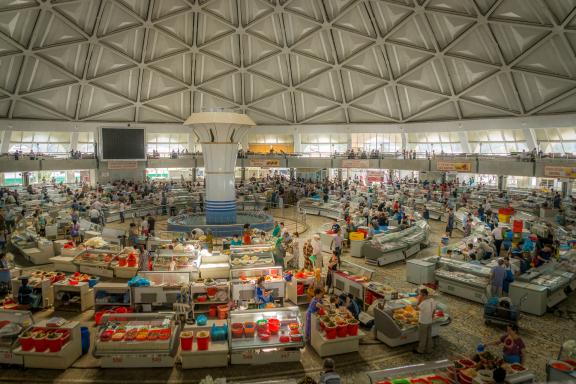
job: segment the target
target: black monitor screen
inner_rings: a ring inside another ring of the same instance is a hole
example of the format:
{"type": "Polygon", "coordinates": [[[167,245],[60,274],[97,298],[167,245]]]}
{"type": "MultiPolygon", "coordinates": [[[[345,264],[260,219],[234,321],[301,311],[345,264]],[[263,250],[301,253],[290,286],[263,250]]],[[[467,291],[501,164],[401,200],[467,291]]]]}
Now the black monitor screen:
{"type": "Polygon", "coordinates": [[[146,156],[145,143],[145,129],[123,128],[101,128],[102,148],[102,160],[145,160],[146,156]]]}

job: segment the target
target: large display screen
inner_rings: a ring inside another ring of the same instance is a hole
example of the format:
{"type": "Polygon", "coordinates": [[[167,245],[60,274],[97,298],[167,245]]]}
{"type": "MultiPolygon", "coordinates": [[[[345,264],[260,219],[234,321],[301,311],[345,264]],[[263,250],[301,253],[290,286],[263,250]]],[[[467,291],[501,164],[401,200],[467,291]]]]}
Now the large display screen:
{"type": "Polygon", "coordinates": [[[101,128],[101,147],[102,160],[146,160],[145,131],[143,128],[101,128]]]}

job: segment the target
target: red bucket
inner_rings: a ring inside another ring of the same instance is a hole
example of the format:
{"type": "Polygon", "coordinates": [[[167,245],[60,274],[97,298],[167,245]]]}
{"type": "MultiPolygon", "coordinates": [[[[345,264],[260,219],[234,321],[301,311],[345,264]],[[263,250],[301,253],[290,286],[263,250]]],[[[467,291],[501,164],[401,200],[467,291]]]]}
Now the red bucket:
{"type": "Polygon", "coordinates": [[[218,291],[218,289],[213,287],[208,287],[207,290],[207,295],[211,297],[216,295],[218,291]]]}
{"type": "Polygon", "coordinates": [[[20,337],[19,340],[21,347],[23,351],[29,351],[33,349],[34,347],[34,342],[32,337],[31,336],[29,337],[20,337]]]}
{"type": "Polygon", "coordinates": [[[280,322],[279,320],[275,318],[272,318],[268,320],[268,325],[270,333],[274,335],[277,334],[280,328],[280,322]]]}
{"type": "Polygon", "coordinates": [[[356,322],[354,323],[349,323],[347,326],[347,331],[349,336],[355,336],[358,334],[359,324],[360,323],[356,322]]]}
{"type": "Polygon", "coordinates": [[[346,337],[348,334],[348,325],[346,324],[341,324],[337,325],[337,336],[340,337],[346,337]]]}
{"type": "Polygon", "coordinates": [[[119,258],[118,262],[120,267],[125,267],[127,265],[127,261],[126,258],[119,258]]]}
{"type": "Polygon", "coordinates": [[[335,339],[337,336],[337,329],[336,327],[328,328],[330,327],[325,327],[326,334],[326,338],[329,339],[335,339]]]}
{"type": "Polygon", "coordinates": [[[304,295],[304,285],[302,284],[297,284],[297,295],[300,296],[304,295]]]}
{"type": "Polygon", "coordinates": [[[217,307],[215,306],[210,306],[208,314],[209,317],[216,317],[217,315],[217,307]]]}
{"type": "Polygon", "coordinates": [[[54,339],[47,338],[46,340],[47,346],[50,351],[51,352],[55,353],[60,351],[62,347],[62,335],[58,334],[57,338],[52,338],[54,339]]]}
{"type": "Polygon", "coordinates": [[[193,335],[183,336],[181,334],[180,341],[181,345],[181,349],[184,351],[190,351],[192,348],[194,338],[193,335]]]}
{"type": "Polygon", "coordinates": [[[34,337],[33,339],[34,347],[36,352],[43,352],[47,350],[48,348],[46,337],[45,336],[41,338],[38,338],[34,337]]]}
{"type": "Polygon", "coordinates": [[[208,350],[209,346],[210,337],[208,333],[206,332],[205,331],[205,336],[201,331],[196,337],[198,350],[202,351],[207,350],[208,350]]]}
{"type": "Polygon", "coordinates": [[[218,319],[220,319],[222,320],[227,318],[229,309],[228,305],[219,305],[217,308],[218,315],[218,319]]]}

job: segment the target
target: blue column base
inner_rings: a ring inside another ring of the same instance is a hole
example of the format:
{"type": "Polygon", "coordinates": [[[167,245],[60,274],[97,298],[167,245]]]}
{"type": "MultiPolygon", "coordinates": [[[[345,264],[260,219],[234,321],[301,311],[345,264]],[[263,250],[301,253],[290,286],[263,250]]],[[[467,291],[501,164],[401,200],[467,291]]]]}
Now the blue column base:
{"type": "Polygon", "coordinates": [[[237,214],[236,201],[205,201],[206,224],[211,225],[236,224],[237,220],[237,214]]]}

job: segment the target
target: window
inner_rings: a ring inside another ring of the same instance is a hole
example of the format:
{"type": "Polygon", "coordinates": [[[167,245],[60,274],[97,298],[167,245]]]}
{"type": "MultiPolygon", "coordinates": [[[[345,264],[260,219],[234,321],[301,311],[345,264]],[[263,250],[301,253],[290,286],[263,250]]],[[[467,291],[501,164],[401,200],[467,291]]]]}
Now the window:
{"type": "Polygon", "coordinates": [[[23,182],[21,173],[4,173],[4,185],[8,186],[15,185],[21,185],[23,182]]]}
{"type": "Polygon", "coordinates": [[[476,131],[467,133],[471,150],[475,153],[499,155],[506,155],[513,152],[518,152],[527,151],[528,148],[524,131],[520,130],[492,130],[488,131],[476,131]]]}
{"type": "Polygon", "coordinates": [[[456,132],[424,132],[420,133],[408,133],[408,150],[414,150],[419,153],[430,153],[434,152],[435,154],[448,153],[462,153],[462,147],[460,141],[460,135],[456,132]]]}
{"type": "Polygon", "coordinates": [[[302,152],[309,156],[328,157],[335,152],[344,153],[348,150],[348,134],[304,134],[301,138],[301,144],[302,152]]]}
{"type": "Polygon", "coordinates": [[[62,154],[70,152],[70,132],[41,132],[19,131],[12,132],[9,152],[13,152],[19,150],[25,153],[32,151],[36,153],[55,154],[62,154]]]}
{"type": "Polygon", "coordinates": [[[572,154],[576,154],[576,128],[548,128],[546,129],[536,129],[535,131],[538,144],[541,150],[546,153],[572,154]]]}
{"type": "Polygon", "coordinates": [[[399,151],[402,149],[402,143],[401,134],[395,133],[353,133],[351,136],[352,149],[357,150],[368,151],[377,150],[381,152],[388,153],[399,151]]]}
{"type": "Polygon", "coordinates": [[[95,147],[94,132],[79,132],[78,137],[77,150],[83,153],[94,153],[95,149],[95,147]]]}
{"type": "Polygon", "coordinates": [[[174,152],[183,151],[188,148],[188,134],[168,133],[147,133],[147,153],[153,153],[154,150],[161,154],[168,154],[174,152]]]}

